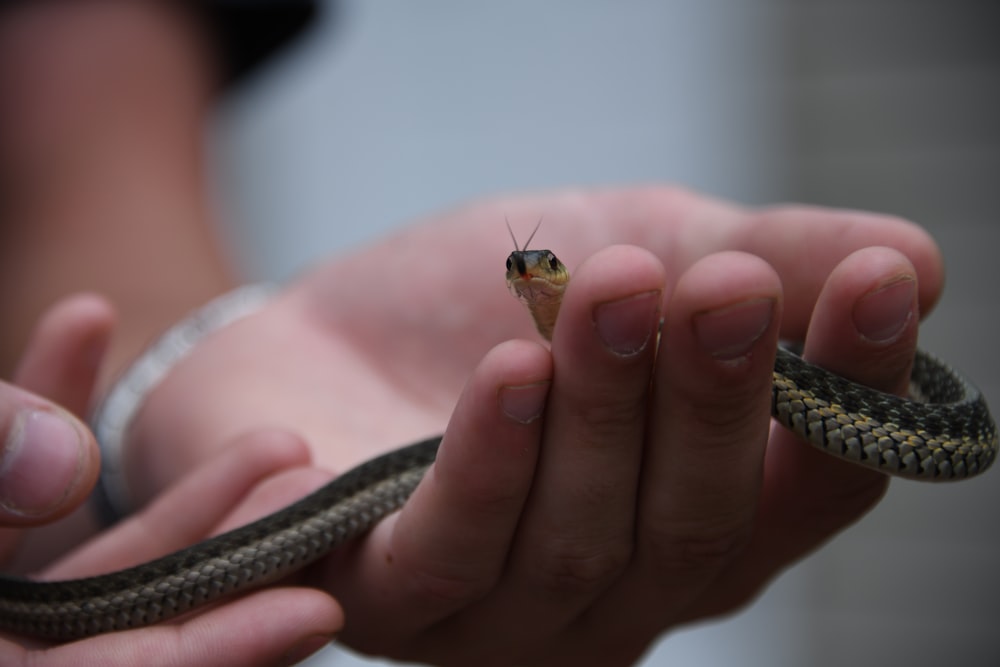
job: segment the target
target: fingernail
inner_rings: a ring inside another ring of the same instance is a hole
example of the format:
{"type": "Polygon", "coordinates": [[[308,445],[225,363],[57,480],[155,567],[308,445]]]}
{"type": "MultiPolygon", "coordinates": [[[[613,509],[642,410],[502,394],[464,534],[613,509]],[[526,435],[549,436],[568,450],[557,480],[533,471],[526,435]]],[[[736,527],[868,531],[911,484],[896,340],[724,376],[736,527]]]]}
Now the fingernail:
{"type": "Polygon", "coordinates": [[[718,309],[696,314],[693,319],[695,334],[701,344],[713,358],[725,361],[735,360],[747,354],[753,345],[769,327],[773,317],[775,300],[771,298],[758,298],[718,309]]]}
{"type": "Polygon", "coordinates": [[[67,419],[54,412],[42,410],[26,410],[16,416],[11,430],[6,440],[0,460],[0,507],[8,512],[25,516],[42,515],[59,505],[71,491],[82,469],[83,441],[79,432],[67,419]]]}
{"type": "Polygon", "coordinates": [[[288,651],[284,654],[284,664],[291,666],[299,663],[308,658],[322,649],[334,640],[334,635],[329,635],[317,634],[305,638],[297,643],[288,651]]]}
{"type": "Polygon", "coordinates": [[[862,336],[870,341],[883,343],[890,342],[901,334],[914,314],[915,279],[909,277],[905,277],[890,284],[874,290],[859,299],[854,308],[852,314],[855,327],[862,336]]]}
{"type": "Polygon", "coordinates": [[[504,386],[500,388],[498,396],[502,411],[513,420],[523,424],[531,423],[540,417],[544,409],[545,403],[550,385],[549,381],[517,386],[504,386]]]}
{"type": "Polygon", "coordinates": [[[658,328],[661,293],[658,289],[598,305],[594,310],[594,322],[598,335],[606,347],[614,354],[625,357],[634,356],[643,351],[658,328]]]}

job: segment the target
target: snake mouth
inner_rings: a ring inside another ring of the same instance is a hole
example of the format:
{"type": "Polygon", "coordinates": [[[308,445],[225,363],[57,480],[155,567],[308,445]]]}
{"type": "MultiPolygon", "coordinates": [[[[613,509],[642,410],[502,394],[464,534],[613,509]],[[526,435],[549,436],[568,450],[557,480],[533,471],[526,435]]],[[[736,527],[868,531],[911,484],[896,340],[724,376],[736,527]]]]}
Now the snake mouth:
{"type": "Polygon", "coordinates": [[[562,286],[542,276],[528,273],[524,276],[518,276],[508,279],[508,287],[512,295],[527,304],[536,303],[546,303],[555,300],[561,300],[563,293],[562,286]]]}

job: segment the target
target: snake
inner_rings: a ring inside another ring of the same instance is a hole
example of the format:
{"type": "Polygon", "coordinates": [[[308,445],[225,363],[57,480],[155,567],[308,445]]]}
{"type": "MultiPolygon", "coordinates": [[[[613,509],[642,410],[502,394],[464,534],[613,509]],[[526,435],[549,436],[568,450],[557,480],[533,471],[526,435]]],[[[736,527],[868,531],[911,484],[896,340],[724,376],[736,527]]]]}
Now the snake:
{"type": "MultiPolygon", "coordinates": [[[[107,632],[139,628],[171,619],[221,599],[278,581],[366,533],[383,518],[401,508],[435,460],[441,436],[399,448],[358,465],[301,500],[256,521],[152,561],[110,573],[72,580],[44,581],[0,574],[0,631],[50,642],[65,642],[107,632]]],[[[773,419],[813,446],[838,458],[894,476],[926,481],[963,480],[984,472],[997,456],[998,434],[983,395],[964,377],[928,353],[917,350],[912,368],[909,397],[894,396],[850,381],[807,362],[792,349],[778,348],[773,374],[771,409],[773,419]]],[[[534,233],[520,249],[516,243],[506,262],[507,287],[526,304],[542,337],[550,340],[570,274],[551,250],[527,250],[534,233]]]]}

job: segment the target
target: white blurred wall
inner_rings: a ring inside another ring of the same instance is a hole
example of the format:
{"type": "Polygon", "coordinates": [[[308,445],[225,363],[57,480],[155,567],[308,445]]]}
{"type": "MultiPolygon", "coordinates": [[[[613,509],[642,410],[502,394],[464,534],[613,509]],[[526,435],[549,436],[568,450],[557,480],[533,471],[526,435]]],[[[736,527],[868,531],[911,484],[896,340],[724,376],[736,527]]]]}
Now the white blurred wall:
{"type": "Polygon", "coordinates": [[[782,119],[774,67],[781,60],[777,11],[761,11],[761,3],[720,0],[542,3],[521,0],[499,3],[338,1],[339,11],[284,63],[279,63],[236,97],[223,114],[218,129],[219,167],[241,235],[249,227],[257,237],[243,250],[253,272],[284,275],[331,251],[361,243],[422,215],[480,195],[569,184],[674,180],[739,200],[766,201],[782,194],[782,119]]]}

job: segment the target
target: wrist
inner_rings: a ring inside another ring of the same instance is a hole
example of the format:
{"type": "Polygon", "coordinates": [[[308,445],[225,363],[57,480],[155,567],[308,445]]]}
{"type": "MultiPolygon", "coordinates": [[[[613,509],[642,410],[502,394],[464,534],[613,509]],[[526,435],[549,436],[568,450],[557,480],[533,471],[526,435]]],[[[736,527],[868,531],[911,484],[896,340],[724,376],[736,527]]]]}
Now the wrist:
{"type": "Polygon", "coordinates": [[[101,448],[102,464],[99,480],[92,497],[95,511],[104,523],[110,525],[134,510],[134,494],[130,492],[124,466],[125,444],[134,420],[146,398],[171,370],[180,361],[206,336],[259,310],[270,298],[275,288],[268,284],[250,284],[235,289],[212,300],[167,330],[129,366],[109,389],[92,416],[91,426],[101,448]]]}

